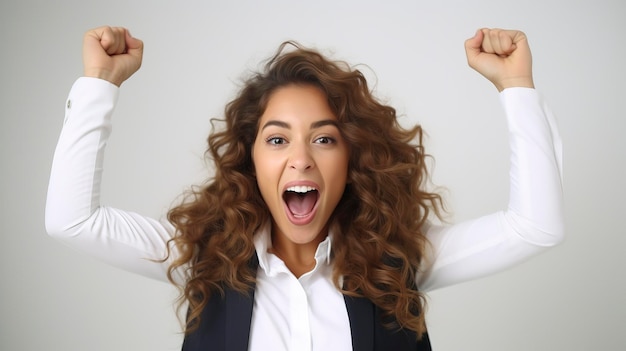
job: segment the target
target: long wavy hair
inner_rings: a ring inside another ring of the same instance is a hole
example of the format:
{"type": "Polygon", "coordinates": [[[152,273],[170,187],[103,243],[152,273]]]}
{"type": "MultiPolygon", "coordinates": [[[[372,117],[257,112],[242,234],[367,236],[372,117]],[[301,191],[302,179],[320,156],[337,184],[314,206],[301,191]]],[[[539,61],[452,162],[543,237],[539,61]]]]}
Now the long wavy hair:
{"type": "Polygon", "coordinates": [[[431,213],[441,216],[443,205],[440,195],[425,189],[429,178],[420,125],[407,130],[399,125],[395,109],[380,102],[369,89],[365,76],[358,70],[341,61],[331,61],[316,51],[285,41],[265,66],[264,71],[251,75],[245,82],[237,97],[225,106],[224,128],[217,129],[213,120],[213,132],[209,135],[207,154],[215,163],[215,174],[206,184],[191,189],[181,204],[170,210],[168,217],[178,231],[171,241],[177,253],[168,271],[169,278],[173,281],[173,271],[183,268],[187,278],[181,289],[179,307],[188,304],[186,332],[191,332],[197,327],[201,313],[210,298],[223,293],[224,286],[245,293],[254,284],[256,273],[249,264],[255,252],[253,234],[272,218],[257,187],[251,153],[262,115],[273,92],[282,87],[295,84],[308,84],[318,87],[325,93],[329,105],[338,119],[340,132],[350,146],[349,183],[330,220],[334,233],[332,248],[334,284],[346,295],[367,298],[381,309],[394,326],[415,331],[419,337],[425,330],[424,313],[425,299],[414,283],[427,241],[422,230],[431,213]]]}

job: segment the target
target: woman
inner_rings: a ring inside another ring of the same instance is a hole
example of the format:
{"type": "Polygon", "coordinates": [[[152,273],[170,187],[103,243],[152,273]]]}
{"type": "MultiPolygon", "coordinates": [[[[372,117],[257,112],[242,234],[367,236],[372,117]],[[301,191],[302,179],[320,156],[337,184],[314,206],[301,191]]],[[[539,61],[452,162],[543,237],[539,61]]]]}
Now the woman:
{"type": "Polygon", "coordinates": [[[563,236],[560,141],[552,117],[533,87],[530,49],[523,32],[481,28],[465,45],[469,64],[493,83],[500,93],[509,125],[511,144],[511,194],[508,209],[464,223],[445,226],[430,223],[429,215],[442,213],[441,197],[424,189],[428,176],[419,126],[406,131],[397,124],[395,110],[374,99],[362,74],[343,63],[331,61],[314,51],[285,43],[267,64],[265,71],[250,77],[235,100],[226,105],[224,129],[211,132],[208,151],[215,163],[215,176],[203,186],[192,190],[185,201],[170,211],[166,222],[99,205],[99,191],[104,149],[110,130],[110,120],[120,85],[141,66],[143,43],[123,28],[102,27],[86,32],[83,51],[85,76],[75,83],[68,100],[65,122],[54,158],[46,211],[47,232],[110,263],[147,276],[174,282],[181,288],[181,303],[188,303],[184,350],[218,349],[285,350],[431,349],[424,322],[424,292],[502,270],[560,242],[563,236]]]}

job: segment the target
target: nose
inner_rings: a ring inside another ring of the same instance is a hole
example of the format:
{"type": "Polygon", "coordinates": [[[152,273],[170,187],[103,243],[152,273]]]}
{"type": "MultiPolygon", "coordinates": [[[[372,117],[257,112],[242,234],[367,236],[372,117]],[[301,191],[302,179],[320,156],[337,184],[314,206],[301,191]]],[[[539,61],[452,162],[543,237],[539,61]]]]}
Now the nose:
{"type": "Polygon", "coordinates": [[[315,163],[309,149],[308,145],[302,145],[306,143],[292,143],[290,156],[289,163],[289,167],[296,170],[301,171],[305,171],[313,168],[315,163]]]}

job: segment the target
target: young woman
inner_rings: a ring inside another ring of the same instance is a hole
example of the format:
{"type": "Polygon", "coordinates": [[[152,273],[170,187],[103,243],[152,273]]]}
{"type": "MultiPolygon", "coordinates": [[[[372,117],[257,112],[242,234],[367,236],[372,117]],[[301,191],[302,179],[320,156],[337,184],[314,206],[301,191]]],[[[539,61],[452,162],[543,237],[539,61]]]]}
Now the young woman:
{"type": "Polygon", "coordinates": [[[442,212],[440,196],[424,189],[428,176],[420,126],[407,130],[397,125],[395,109],[380,103],[370,92],[362,74],[344,63],[329,60],[317,52],[287,42],[267,64],[264,71],[249,78],[237,97],[225,107],[225,128],[214,130],[209,137],[208,153],[215,163],[215,177],[190,192],[186,200],[169,212],[167,220],[155,220],[131,212],[100,206],[99,201],[103,156],[119,86],[141,66],[143,43],[123,28],[102,27],[87,32],[84,39],[84,76],[76,81],[69,95],[64,125],[54,157],[46,211],[48,233],[113,265],[151,277],[171,281],[181,287],[181,300],[188,308],[184,350],[218,349],[227,350],[430,350],[424,319],[424,292],[500,271],[562,241],[563,233],[560,141],[552,116],[533,87],[530,50],[523,32],[483,28],[465,43],[469,65],[491,81],[500,93],[509,126],[511,150],[510,199],[506,210],[456,225],[436,225],[428,219],[442,212]]]}

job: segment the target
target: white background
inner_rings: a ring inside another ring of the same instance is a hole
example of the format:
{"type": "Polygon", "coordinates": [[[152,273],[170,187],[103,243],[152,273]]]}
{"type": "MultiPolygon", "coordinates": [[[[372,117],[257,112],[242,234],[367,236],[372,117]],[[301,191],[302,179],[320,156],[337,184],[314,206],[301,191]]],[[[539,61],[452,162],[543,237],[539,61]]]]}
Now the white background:
{"type": "Polygon", "coordinates": [[[1,147],[0,276],[0,350],[177,350],[182,340],[172,306],[176,291],[168,285],[117,270],[59,244],[44,233],[43,214],[50,165],[63,118],[65,98],[73,81],[82,74],[81,45],[84,30],[105,24],[126,26],[146,43],[144,67],[123,86],[107,157],[103,191],[105,204],[160,217],[186,187],[203,179],[208,172],[202,158],[210,117],[219,117],[245,71],[257,68],[285,39],[294,39],[363,68],[379,96],[397,108],[405,125],[421,123],[428,133],[427,150],[435,156],[434,181],[450,190],[446,194],[454,222],[503,209],[507,200],[508,153],[505,126],[495,88],[466,66],[462,42],[480,27],[520,28],[527,33],[534,56],[535,82],[557,115],[564,141],[567,240],[562,245],[504,273],[430,293],[428,320],[434,350],[626,350],[626,266],[624,218],[626,149],[624,112],[626,71],[626,4],[622,1],[514,1],[492,0],[462,1],[232,1],[225,5],[215,1],[3,1],[0,5],[0,133],[1,147]]]}

